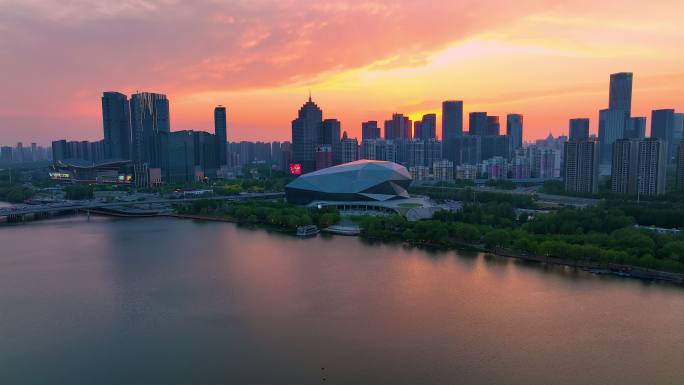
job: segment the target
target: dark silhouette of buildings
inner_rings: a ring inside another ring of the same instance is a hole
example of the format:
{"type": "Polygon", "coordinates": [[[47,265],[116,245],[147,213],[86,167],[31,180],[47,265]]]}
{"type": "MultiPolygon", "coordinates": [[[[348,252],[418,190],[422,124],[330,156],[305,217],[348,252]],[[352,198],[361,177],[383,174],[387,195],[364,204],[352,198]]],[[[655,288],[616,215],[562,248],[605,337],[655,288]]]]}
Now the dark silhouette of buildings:
{"type": "Polygon", "coordinates": [[[641,139],[645,138],[646,134],[646,117],[630,117],[627,122],[627,125],[625,129],[624,137],[628,139],[641,139]]]}
{"type": "Polygon", "coordinates": [[[381,139],[381,134],[380,129],[377,121],[368,121],[362,123],[362,140],[373,139],[381,139]]]}
{"type": "Polygon", "coordinates": [[[104,92],[101,99],[102,103],[102,111],[104,138],[104,159],[130,159],[131,155],[131,121],[129,101],[126,95],[116,92],[104,92]]]}
{"type": "Polygon", "coordinates": [[[398,140],[408,140],[412,138],[412,122],[408,117],[398,113],[394,113],[391,120],[386,120],[384,125],[385,133],[385,139],[398,140]]]}
{"type": "Polygon", "coordinates": [[[628,117],[626,110],[614,109],[605,109],[600,111],[599,116],[599,139],[601,146],[600,152],[601,154],[601,164],[610,164],[612,157],[612,152],[613,144],[616,140],[624,138],[624,133],[628,117]]]}
{"type": "Polygon", "coordinates": [[[523,147],[523,116],[520,114],[508,114],[507,117],[506,135],[510,136],[511,145],[511,149],[515,150],[519,149],[523,147]]]}
{"type": "Polygon", "coordinates": [[[159,138],[156,137],[158,133],[170,133],[169,106],[169,102],[165,95],[153,93],[144,92],[142,93],[137,93],[131,96],[130,105],[132,136],[132,158],[134,162],[139,164],[146,163],[153,167],[159,167],[161,154],[160,143],[159,138]]]}
{"type": "Polygon", "coordinates": [[[319,145],[330,145],[332,160],[333,164],[339,164],[342,160],[341,137],[341,123],[336,119],[326,119],[321,123],[321,127],[318,142],[319,145]]]}
{"type": "Polygon", "coordinates": [[[414,134],[415,138],[424,140],[435,139],[436,137],[436,114],[427,114],[422,116],[422,120],[415,123],[415,127],[414,134]]]}
{"type": "Polygon", "coordinates": [[[589,139],[589,134],[590,118],[576,118],[574,119],[570,119],[569,124],[569,141],[581,141],[589,139]]]}
{"type": "Polygon", "coordinates": [[[564,177],[565,190],[569,192],[594,194],[598,192],[599,164],[599,142],[592,140],[581,140],[579,141],[569,141],[564,143],[564,169],[563,173],[564,177]]]}
{"type": "Polygon", "coordinates": [[[304,173],[315,171],[315,147],[319,142],[319,133],[322,120],[322,111],[312,100],[310,96],[309,99],[299,110],[297,118],[292,121],[292,162],[301,164],[303,174],[304,173]]]}
{"type": "Polygon", "coordinates": [[[496,136],[500,135],[500,126],[499,117],[497,116],[487,116],[487,126],[486,135],[492,136],[496,136]]]}
{"type": "Polygon", "coordinates": [[[667,158],[668,162],[674,159],[677,144],[675,141],[675,109],[661,109],[659,110],[653,110],[651,117],[651,132],[650,137],[654,138],[658,138],[662,140],[666,143],[668,150],[667,158]]]}
{"type": "Polygon", "coordinates": [[[217,106],[214,110],[214,124],[216,140],[216,145],[217,163],[219,167],[227,164],[227,112],[225,106],[217,106]]]}
{"type": "Polygon", "coordinates": [[[632,91],[633,74],[624,72],[622,73],[615,73],[610,75],[609,105],[609,109],[614,110],[621,110],[626,112],[629,117],[631,115],[632,91]]]}
{"type": "Polygon", "coordinates": [[[482,136],[487,135],[488,125],[489,124],[488,117],[486,112],[471,112],[469,115],[469,135],[473,135],[482,136]]]}

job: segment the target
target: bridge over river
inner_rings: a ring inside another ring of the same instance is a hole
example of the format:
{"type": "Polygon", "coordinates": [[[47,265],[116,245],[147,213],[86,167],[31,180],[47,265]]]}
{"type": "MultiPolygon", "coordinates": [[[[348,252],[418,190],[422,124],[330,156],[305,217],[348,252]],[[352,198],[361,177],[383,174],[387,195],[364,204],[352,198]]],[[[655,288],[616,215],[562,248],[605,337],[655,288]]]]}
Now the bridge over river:
{"type": "Polygon", "coordinates": [[[240,201],[254,199],[274,199],[283,197],[285,193],[249,193],[240,195],[228,196],[223,196],[201,197],[170,199],[171,198],[143,200],[139,201],[109,202],[103,202],[99,200],[75,201],[36,205],[24,205],[0,208],[0,220],[13,221],[22,221],[26,216],[43,217],[58,213],[73,211],[73,212],[115,208],[125,206],[148,205],[176,204],[204,200],[240,201]]]}

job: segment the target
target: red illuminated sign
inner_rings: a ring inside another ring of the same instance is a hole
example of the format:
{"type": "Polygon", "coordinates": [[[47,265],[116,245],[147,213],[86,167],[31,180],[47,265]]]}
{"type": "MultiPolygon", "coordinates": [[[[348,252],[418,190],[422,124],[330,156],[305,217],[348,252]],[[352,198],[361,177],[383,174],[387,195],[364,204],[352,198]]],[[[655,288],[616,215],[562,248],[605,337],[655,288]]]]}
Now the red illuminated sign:
{"type": "Polygon", "coordinates": [[[302,173],[302,167],[300,163],[290,163],[289,167],[290,173],[290,174],[295,175],[301,175],[302,173]]]}

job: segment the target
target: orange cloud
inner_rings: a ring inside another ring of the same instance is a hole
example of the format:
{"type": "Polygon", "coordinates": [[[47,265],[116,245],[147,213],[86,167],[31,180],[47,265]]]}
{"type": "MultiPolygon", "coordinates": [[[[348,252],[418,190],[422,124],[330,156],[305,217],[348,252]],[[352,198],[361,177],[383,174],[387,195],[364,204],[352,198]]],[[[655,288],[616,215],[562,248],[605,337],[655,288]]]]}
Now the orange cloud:
{"type": "Polygon", "coordinates": [[[290,139],[290,121],[311,87],[326,116],[338,118],[352,135],[358,135],[361,120],[383,120],[395,111],[417,116],[426,112],[438,112],[440,100],[457,98],[466,101],[466,110],[482,109],[501,115],[511,111],[526,114],[526,137],[565,132],[569,117],[582,116],[594,118],[607,102],[607,79],[610,71],[635,71],[635,110],[641,115],[661,106],[684,107],[678,92],[684,81],[679,74],[684,55],[679,46],[684,36],[678,26],[684,5],[668,0],[652,4],[634,1],[607,1],[599,4],[586,0],[570,2],[560,0],[486,1],[420,0],[369,1],[243,0],[230,2],[165,0],[73,0],[65,2],[38,0],[5,0],[0,3],[0,85],[0,142],[31,141],[46,143],[57,137],[96,139],[102,137],[99,98],[103,90],[118,90],[128,93],[143,90],[167,93],[171,101],[172,129],[210,129],[214,104],[229,105],[229,139],[290,139]]]}

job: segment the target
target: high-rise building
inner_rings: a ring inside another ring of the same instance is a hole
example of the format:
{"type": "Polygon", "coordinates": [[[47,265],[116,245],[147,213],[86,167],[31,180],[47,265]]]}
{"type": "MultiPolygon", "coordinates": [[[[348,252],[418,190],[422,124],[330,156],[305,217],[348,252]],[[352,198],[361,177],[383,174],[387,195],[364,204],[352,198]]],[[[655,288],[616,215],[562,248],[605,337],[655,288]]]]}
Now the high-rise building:
{"type": "Polygon", "coordinates": [[[385,121],[385,139],[392,140],[408,140],[412,138],[412,122],[408,117],[398,113],[394,113],[391,120],[385,121]]]}
{"type": "Polygon", "coordinates": [[[342,163],[347,163],[355,161],[359,159],[358,142],[357,138],[348,138],[347,133],[344,131],[341,143],[342,153],[342,163]]]}
{"type": "Polygon", "coordinates": [[[511,150],[515,150],[519,149],[523,147],[523,116],[520,114],[508,114],[507,117],[506,135],[510,137],[511,143],[511,150]]]}
{"type": "Polygon", "coordinates": [[[316,146],[315,159],[315,166],[316,170],[319,170],[331,167],[333,166],[333,152],[331,144],[321,144],[316,146]]]}
{"type": "Polygon", "coordinates": [[[192,131],[193,139],[195,166],[198,166],[203,173],[205,177],[214,178],[217,176],[217,172],[220,166],[218,154],[219,150],[216,145],[218,141],[215,135],[202,131],[192,131]]]}
{"type": "Polygon", "coordinates": [[[399,154],[399,147],[396,141],[386,140],[377,142],[376,151],[377,160],[381,160],[394,162],[398,162],[399,154]]]}
{"type": "Polygon", "coordinates": [[[281,142],[275,141],[274,140],[271,144],[271,156],[272,164],[276,165],[276,167],[279,167],[282,156],[281,142]]]}
{"type": "Polygon", "coordinates": [[[11,163],[12,161],[12,154],[13,152],[12,147],[8,146],[3,146],[0,150],[0,161],[3,163],[11,163]]]}
{"type": "Polygon", "coordinates": [[[626,111],[627,115],[631,116],[632,91],[633,74],[624,72],[622,73],[615,73],[610,75],[609,105],[609,109],[616,110],[626,111]]]}
{"type": "Polygon", "coordinates": [[[420,129],[415,131],[415,137],[419,139],[425,140],[434,139],[436,138],[436,114],[427,114],[423,116],[421,122],[416,122],[416,124],[420,123],[419,125],[420,129]]]}
{"type": "Polygon", "coordinates": [[[153,167],[157,167],[161,161],[162,151],[159,147],[159,141],[154,137],[159,133],[170,133],[169,102],[165,95],[153,93],[144,92],[131,95],[130,106],[132,137],[132,158],[135,163],[148,163],[153,167]]]}
{"type": "Polygon", "coordinates": [[[675,150],[677,143],[675,143],[675,109],[661,109],[652,111],[651,124],[651,131],[650,138],[658,138],[666,142],[668,149],[667,159],[670,161],[674,159],[675,150]]]}
{"type": "Polygon", "coordinates": [[[667,162],[665,157],[666,151],[665,142],[660,139],[649,138],[647,139],[620,139],[614,143],[611,179],[611,189],[613,193],[635,195],[660,195],[665,193],[666,173],[667,162]]]}
{"type": "Polygon", "coordinates": [[[511,157],[510,137],[503,135],[488,135],[484,136],[481,136],[481,149],[482,159],[489,159],[498,156],[507,159],[511,157]]]}
{"type": "Polygon", "coordinates": [[[285,171],[289,170],[289,166],[292,161],[292,145],[290,141],[286,141],[281,143],[280,150],[281,151],[280,166],[281,170],[285,171]]]}
{"type": "MultiPolygon", "coordinates": [[[[684,191],[684,140],[681,140],[678,147],[678,152],[676,172],[676,187],[677,191],[684,191]]],[[[4,150],[3,153],[4,155],[4,150]]]]}
{"type": "Polygon", "coordinates": [[[422,163],[428,167],[429,167],[435,162],[443,159],[442,151],[443,149],[442,142],[438,140],[434,139],[423,140],[424,146],[424,155],[425,161],[422,163]]]}
{"type": "Polygon", "coordinates": [[[57,140],[52,142],[52,154],[53,162],[56,163],[70,158],[70,156],[66,140],[57,140]]]}
{"type": "Polygon", "coordinates": [[[238,146],[239,160],[240,166],[243,166],[251,164],[256,160],[255,151],[255,143],[247,141],[241,141],[238,146]]]}
{"type": "Polygon", "coordinates": [[[471,112],[469,115],[469,135],[473,135],[482,136],[487,135],[488,125],[488,117],[486,112],[471,112]]]}
{"type": "Polygon", "coordinates": [[[600,111],[599,118],[599,141],[601,145],[601,164],[610,164],[612,157],[612,144],[618,139],[623,139],[628,116],[626,111],[614,109],[605,109],[600,111]]]}
{"type": "Polygon", "coordinates": [[[161,134],[168,137],[168,164],[165,170],[167,183],[175,183],[190,182],[195,180],[195,143],[193,131],[184,130],[186,131],[179,131],[166,134],[161,134]]]}
{"type": "Polygon", "coordinates": [[[321,127],[319,135],[318,144],[331,146],[333,164],[340,164],[341,162],[341,124],[337,119],[326,119],[321,123],[321,127]]]}
{"type": "Polygon", "coordinates": [[[446,160],[440,160],[432,162],[433,175],[436,180],[441,181],[450,181],[454,180],[454,166],[452,161],[446,160]]]}
{"type": "Polygon", "coordinates": [[[104,138],[104,155],[105,159],[131,159],[131,121],[129,101],[126,95],[116,92],[104,92],[101,99],[102,103],[102,111],[104,138]]]}
{"type": "Polygon", "coordinates": [[[214,118],[216,145],[215,143],[218,165],[219,167],[227,164],[227,114],[226,107],[220,105],[214,108],[214,118]]]}
{"type": "Polygon", "coordinates": [[[315,170],[315,147],[319,142],[319,134],[322,121],[322,111],[312,100],[310,96],[309,99],[300,109],[298,113],[298,117],[292,121],[292,162],[301,164],[303,174],[307,173],[315,170]]]}
{"type": "Polygon", "coordinates": [[[564,180],[565,190],[569,192],[580,193],[598,193],[599,163],[599,142],[592,140],[586,140],[584,141],[577,141],[565,142],[564,147],[564,180]]]}
{"type": "Polygon", "coordinates": [[[463,136],[463,101],[444,101],[442,104],[442,136],[444,158],[455,161],[455,142],[456,138],[463,136]]]}
{"type": "Polygon", "coordinates": [[[625,194],[636,195],[637,191],[637,173],[639,161],[639,139],[617,139],[613,145],[611,180],[611,192],[619,194],[625,194]]]}
{"type": "Polygon", "coordinates": [[[667,159],[667,144],[663,140],[655,138],[648,138],[639,141],[637,181],[638,179],[637,193],[641,195],[661,195],[666,193],[667,159]]]}
{"type": "Polygon", "coordinates": [[[405,156],[405,163],[407,167],[421,166],[425,166],[424,162],[425,160],[425,142],[419,139],[415,139],[406,142],[407,156],[405,156]]]}
{"type": "Polygon", "coordinates": [[[570,119],[569,124],[569,141],[583,141],[589,139],[589,134],[590,118],[576,118],[574,119],[570,119]]]}
{"type": "Polygon", "coordinates": [[[368,121],[362,123],[362,141],[369,139],[380,139],[381,137],[380,129],[377,121],[368,121]]]}
{"type": "Polygon", "coordinates": [[[463,101],[455,101],[444,101],[442,104],[442,141],[448,141],[452,139],[463,135],[463,101]]]}
{"type": "Polygon", "coordinates": [[[376,149],[376,145],[379,139],[366,139],[362,141],[361,148],[361,152],[360,159],[373,160],[377,160],[376,149]]]}
{"type": "Polygon", "coordinates": [[[501,135],[500,134],[500,126],[499,117],[497,116],[487,116],[487,131],[486,135],[497,136],[501,135]]]}
{"type": "Polygon", "coordinates": [[[530,177],[533,178],[545,179],[556,178],[560,176],[561,158],[560,153],[558,150],[551,148],[547,148],[536,146],[532,146],[528,148],[528,152],[530,171],[530,177]]]}
{"type": "Polygon", "coordinates": [[[453,162],[457,165],[467,164],[471,165],[475,165],[482,160],[482,136],[465,135],[454,139],[454,158],[453,162]]]}
{"type": "Polygon", "coordinates": [[[629,139],[641,139],[645,138],[646,128],[646,117],[630,117],[627,122],[627,125],[625,129],[624,138],[629,139]]]}
{"type": "MultiPolygon", "coordinates": [[[[684,113],[674,113],[673,134],[673,140],[677,148],[680,141],[684,139],[684,113]]],[[[676,152],[676,147],[674,151],[676,152]]]]}

